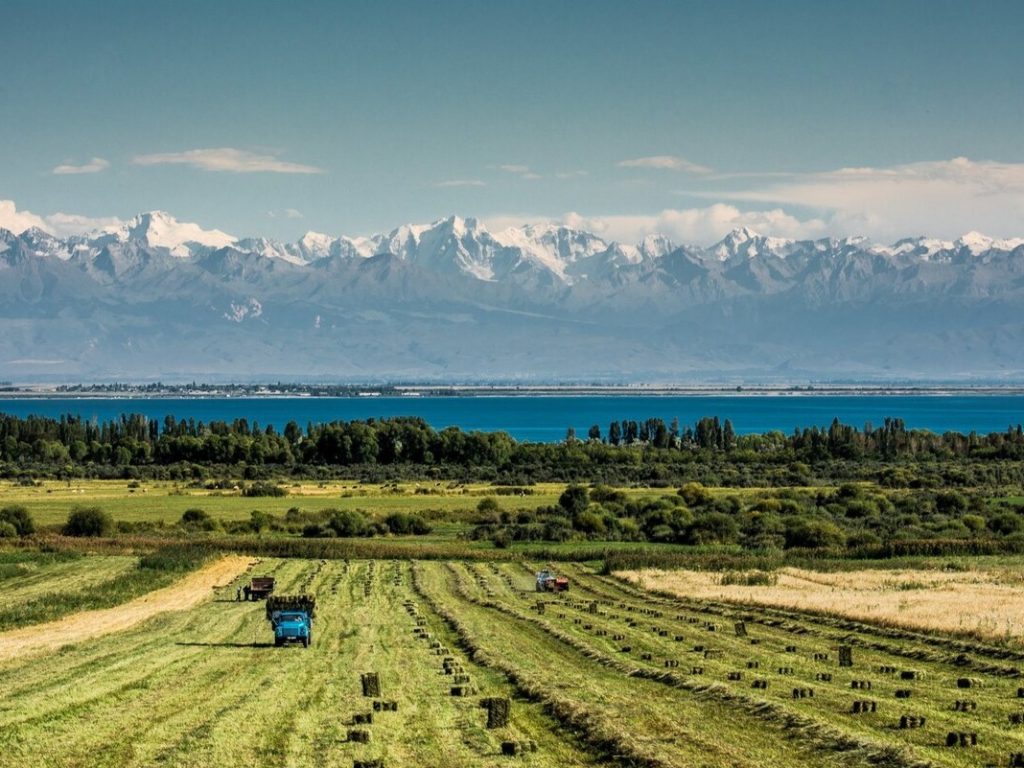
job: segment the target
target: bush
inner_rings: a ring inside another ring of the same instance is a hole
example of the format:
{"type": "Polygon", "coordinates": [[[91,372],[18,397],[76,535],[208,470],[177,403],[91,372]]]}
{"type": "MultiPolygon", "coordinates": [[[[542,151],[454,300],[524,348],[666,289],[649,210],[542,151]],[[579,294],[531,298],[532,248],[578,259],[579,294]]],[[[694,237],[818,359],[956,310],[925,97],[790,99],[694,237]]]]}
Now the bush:
{"type": "Polygon", "coordinates": [[[245,497],[282,497],[288,495],[288,489],[269,482],[255,482],[243,489],[242,494],[245,497]]]}
{"type": "Polygon", "coordinates": [[[418,515],[410,514],[402,512],[394,512],[387,516],[384,521],[385,525],[392,534],[403,535],[424,535],[431,532],[431,528],[427,522],[418,515]]]}
{"type": "Polygon", "coordinates": [[[217,529],[217,523],[205,510],[195,508],[186,510],[183,514],[180,521],[183,526],[193,529],[207,531],[211,531],[217,529]]]}
{"type": "Polygon", "coordinates": [[[365,515],[357,510],[334,510],[328,523],[328,525],[338,537],[351,537],[364,536],[372,533],[368,531],[368,521],[365,515]]]}
{"type": "Polygon", "coordinates": [[[79,537],[102,537],[109,536],[114,528],[113,521],[109,514],[97,507],[78,507],[71,512],[63,529],[64,535],[79,537]]]}
{"type": "Polygon", "coordinates": [[[12,523],[5,521],[0,521],[0,539],[6,539],[18,537],[18,531],[12,523]]]}
{"type": "Polygon", "coordinates": [[[487,513],[501,511],[497,501],[494,497],[486,497],[481,499],[477,506],[477,511],[481,513],[487,513]]]}
{"type": "Polygon", "coordinates": [[[32,535],[35,531],[34,522],[29,511],[23,506],[18,505],[14,506],[7,506],[0,510],[0,522],[5,522],[11,525],[15,530],[17,536],[25,536],[32,535]]]}

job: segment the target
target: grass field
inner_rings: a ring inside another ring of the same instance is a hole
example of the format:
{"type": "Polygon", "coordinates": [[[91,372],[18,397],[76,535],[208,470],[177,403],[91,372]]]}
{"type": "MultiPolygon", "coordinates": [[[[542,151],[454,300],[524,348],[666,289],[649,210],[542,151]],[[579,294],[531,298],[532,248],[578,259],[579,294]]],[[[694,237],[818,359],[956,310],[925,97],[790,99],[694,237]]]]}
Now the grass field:
{"type": "MultiPolygon", "coordinates": [[[[72,507],[83,505],[99,505],[119,521],[176,523],[186,509],[201,508],[219,520],[242,520],[248,518],[253,510],[282,514],[294,506],[311,511],[325,509],[361,509],[372,513],[441,511],[449,518],[473,511],[482,498],[494,494],[495,489],[487,484],[427,483],[404,483],[397,486],[348,482],[313,483],[307,482],[285,485],[289,495],[281,497],[244,497],[239,490],[205,490],[168,482],[140,482],[133,488],[128,481],[43,481],[39,486],[23,486],[10,482],[0,482],[0,506],[19,504],[28,508],[39,525],[50,526],[63,523],[72,507]]],[[[554,504],[565,487],[561,484],[542,484],[532,487],[530,496],[498,496],[500,506],[510,509],[554,504]]],[[[651,494],[650,490],[640,489],[631,492],[651,494]]]]}
{"type": "Polygon", "coordinates": [[[265,560],[253,572],[275,574],[284,593],[307,588],[319,598],[313,647],[274,649],[261,605],[232,601],[237,580],[189,610],[162,614],[132,629],[68,646],[54,654],[31,654],[0,663],[0,765],[344,766],[380,758],[385,765],[552,766],[594,764],[661,766],[967,766],[1008,764],[1012,753],[1024,752],[1024,730],[1010,721],[1024,710],[1018,691],[1024,653],[940,634],[926,634],[783,609],[658,595],[579,565],[566,567],[573,589],[561,596],[535,594],[530,568],[521,563],[265,560]],[[360,674],[379,672],[383,699],[399,702],[397,712],[373,712],[373,723],[354,727],[352,717],[372,711],[372,700],[361,695],[360,674]],[[512,699],[509,726],[488,730],[481,696],[512,699]],[[451,696],[455,679],[441,669],[446,659],[468,677],[466,696],[451,696]],[[499,754],[504,741],[537,746],[514,760],[499,754]],[[838,665],[839,648],[851,648],[853,667],[838,665]],[[367,744],[348,740],[351,728],[370,732],[367,744]],[[856,702],[874,702],[874,711],[854,714],[856,702]],[[948,734],[956,734],[957,746],[946,747],[948,734]]]}

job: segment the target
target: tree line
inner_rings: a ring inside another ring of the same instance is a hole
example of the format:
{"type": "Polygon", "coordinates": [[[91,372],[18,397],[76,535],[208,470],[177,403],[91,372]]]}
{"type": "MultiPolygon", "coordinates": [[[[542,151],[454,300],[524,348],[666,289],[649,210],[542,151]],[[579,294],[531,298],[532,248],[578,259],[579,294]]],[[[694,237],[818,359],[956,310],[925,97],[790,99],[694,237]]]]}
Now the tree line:
{"type": "Polygon", "coordinates": [[[427,476],[490,480],[518,484],[542,480],[666,483],[697,481],[710,485],[802,485],[814,479],[870,479],[889,486],[1019,484],[1024,480],[1024,431],[1020,425],[988,434],[909,430],[901,419],[886,419],[882,425],[857,427],[834,421],[827,427],[806,427],[787,433],[738,434],[730,421],[711,416],[686,427],[659,419],[612,421],[605,430],[594,424],[584,441],[570,432],[560,444],[518,442],[504,432],[465,432],[455,427],[436,430],[419,417],[299,424],[291,420],[282,431],[246,419],[208,422],[128,415],[101,423],[70,415],[57,419],[0,415],[0,474],[6,477],[55,476],[202,478],[216,472],[258,479],[278,474],[319,478],[345,473],[373,479],[427,476]]]}

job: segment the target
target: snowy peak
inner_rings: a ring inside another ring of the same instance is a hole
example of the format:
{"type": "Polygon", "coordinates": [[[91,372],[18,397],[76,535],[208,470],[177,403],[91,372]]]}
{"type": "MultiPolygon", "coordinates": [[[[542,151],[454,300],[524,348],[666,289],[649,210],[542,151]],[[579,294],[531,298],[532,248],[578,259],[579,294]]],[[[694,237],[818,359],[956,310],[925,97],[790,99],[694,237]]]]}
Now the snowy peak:
{"type": "Polygon", "coordinates": [[[741,227],[733,230],[718,243],[710,248],[708,252],[711,256],[719,261],[726,261],[738,258],[753,258],[765,255],[785,256],[787,251],[795,242],[787,239],[763,236],[746,227],[741,227]]]}
{"type": "Polygon", "coordinates": [[[214,248],[222,248],[235,243],[235,238],[219,230],[204,230],[197,224],[179,221],[172,216],[162,211],[154,211],[141,214],[124,224],[118,233],[122,240],[136,243],[147,246],[166,249],[176,256],[187,257],[192,255],[192,250],[187,246],[194,244],[214,248]]]}

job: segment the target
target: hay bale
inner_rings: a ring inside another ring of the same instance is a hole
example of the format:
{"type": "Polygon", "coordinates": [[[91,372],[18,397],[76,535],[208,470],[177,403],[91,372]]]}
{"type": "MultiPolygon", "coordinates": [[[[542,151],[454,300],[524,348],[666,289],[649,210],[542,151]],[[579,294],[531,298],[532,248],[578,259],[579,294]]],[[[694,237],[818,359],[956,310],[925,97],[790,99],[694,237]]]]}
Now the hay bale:
{"type": "Polygon", "coordinates": [[[790,653],[796,653],[797,651],[797,646],[793,645],[787,645],[785,648],[785,652],[790,653]]]}
{"type": "Polygon", "coordinates": [[[631,646],[623,646],[619,649],[621,653],[629,653],[633,650],[631,646]]]}
{"type": "Polygon", "coordinates": [[[912,695],[912,689],[895,689],[895,697],[899,699],[909,699],[912,695]]]}
{"type": "Polygon", "coordinates": [[[857,700],[852,703],[851,710],[851,714],[874,713],[877,709],[877,703],[872,700],[857,700]]]}
{"type": "Polygon", "coordinates": [[[953,707],[954,711],[958,711],[962,712],[973,711],[977,710],[977,703],[973,700],[956,700],[953,707]]]}
{"type": "Polygon", "coordinates": [[[748,660],[746,664],[746,669],[758,669],[760,665],[759,661],[753,660],[748,660]]]}
{"type": "Polygon", "coordinates": [[[361,675],[362,694],[366,697],[377,698],[381,696],[381,690],[379,674],[375,672],[370,673],[365,673],[361,675]]]}
{"type": "Polygon", "coordinates": [[[372,724],[373,720],[373,712],[367,712],[365,713],[355,713],[352,718],[352,724],[358,725],[359,724],[372,724]]]}
{"type": "Polygon", "coordinates": [[[814,688],[794,688],[792,691],[792,698],[794,699],[813,698],[814,694],[814,688]]]}
{"type": "Polygon", "coordinates": [[[778,667],[776,672],[780,675],[793,675],[795,670],[791,667],[778,667]]]}
{"type": "Polygon", "coordinates": [[[813,654],[813,661],[825,661],[829,660],[829,653],[818,652],[813,654]]]}
{"type": "Polygon", "coordinates": [[[1010,725],[1020,725],[1024,724],[1024,713],[1019,712],[1015,713],[1010,713],[1008,717],[1010,725]]]}
{"type": "Polygon", "coordinates": [[[838,648],[839,662],[839,667],[853,667],[853,662],[852,647],[848,646],[841,646],[838,648]]]}
{"type": "Polygon", "coordinates": [[[974,732],[948,732],[946,738],[945,746],[950,747],[971,747],[977,745],[977,734],[974,732]]]}
{"type": "Polygon", "coordinates": [[[863,680],[852,680],[850,685],[851,689],[864,690],[871,690],[872,686],[871,681],[863,680]]]}
{"type": "Polygon", "coordinates": [[[752,688],[762,690],[767,689],[768,685],[768,681],[763,679],[756,679],[752,681],[752,688]]]}
{"type": "Polygon", "coordinates": [[[703,675],[705,670],[703,666],[692,666],[690,672],[691,675],[703,675]]]}
{"type": "Polygon", "coordinates": [[[736,637],[746,637],[747,633],[745,623],[746,622],[740,621],[734,624],[734,629],[736,637]]]}
{"type": "Polygon", "coordinates": [[[652,658],[652,654],[648,653],[644,653],[642,654],[641,655],[641,660],[644,661],[651,661],[653,657],[652,658]]]}
{"type": "Polygon", "coordinates": [[[1024,752],[1020,752],[1016,753],[1010,753],[1009,764],[1011,768],[1024,768],[1024,752]]]}
{"type": "Polygon", "coordinates": [[[914,670],[902,670],[899,674],[901,680],[921,680],[921,672],[914,670]]]}
{"type": "Polygon", "coordinates": [[[593,614],[598,614],[598,601],[592,601],[588,604],[587,609],[588,613],[593,614]]]}
{"type": "Polygon", "coordinates": [[[370,743],[371,737],[370,731],[363,729],[349,729],[347,732],[347,740],[350,742],[366,744],[370,743]]]}
{"type": "Polygon", "coordinates": [[[679,664],[678,660],[666,659],[663,665],[667,668],[678,668],[679,664]]]}
{"type": "Polygon", "coordinates": [[[979,678],[963,677],[962,678],[958,678],[956,682],[957,688],[964,689],[978,688],[982,686],[982,682],[979,678]]]}
{"type": "Polygon", "coordinates": [[[878,667],[879,673],[884,674],[895,674],[897,670],[894,666],[883,665],[878,667]]]}
{"type": "Polygon", "coordinates": [[[738,681],[742,679],[744,673],[737,671],[728,672],[727,679],[731,681],[738,681]]]}
{"type": "Polygon", "coordinates": [[[926,724],[926,719],[924,716],[912,715],[902,715],[899,721],[898,727],[901,729],[909,729],[922,727],[926,724]]]}
{"type": "Polygon", "coordinates": [[[385,764],[383,758],[375,758],[375,759],[353,760],[353,768],[384,768],[385,764]]]}
{"type": "Polygon", "coordinates": [[[503,741],[501,745],[501,751],[503,756],[515,756],[521,753],[519,742],[515,741],[503,741]]]}
{"type": "Polygon", "coordinates": [[[510,699],[498,697],[491,697],[481,700],[481,706],[485,707],[488,714],[486,727],[490,729],[503,728],[508,726],[510,717],[511,703],[510,699]]]}
{"type": "Polygon", "coordinates": [[[454,697],[465,697],[473,695],[475,691],[470,685],[455,685],[450,687],[450,695],[454,697]]]}
{"type": "Polygon", "coordinates": [[[830,682],[834,679],[832,673],[817,673],[815,676],[816,681],[825,682],[830,682]]]}

